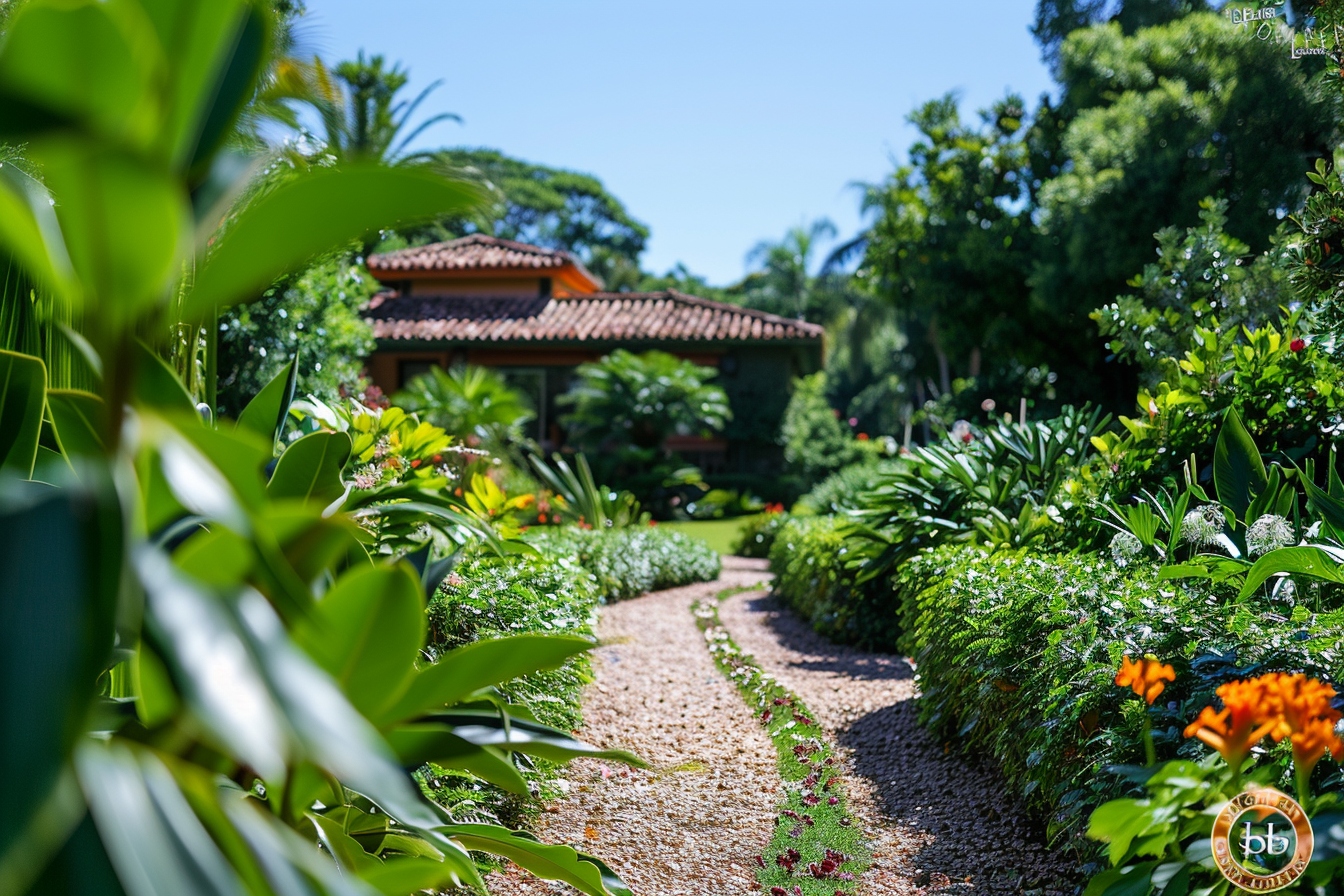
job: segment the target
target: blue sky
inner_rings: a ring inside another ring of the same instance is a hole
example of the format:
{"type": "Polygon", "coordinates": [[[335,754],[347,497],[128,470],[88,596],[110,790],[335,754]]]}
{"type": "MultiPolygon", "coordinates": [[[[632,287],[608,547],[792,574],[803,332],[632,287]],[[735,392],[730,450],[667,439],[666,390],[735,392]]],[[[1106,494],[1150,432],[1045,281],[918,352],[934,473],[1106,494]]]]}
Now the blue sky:
{"type": "Polygon", "coordinates": [[[334,62],[364,49],[409,67],[412,91],[440,78],[445,82],[421,108],[423,112],[455,111],[464,123],[434,126],[417,145],[488,146],[527,160],[594,173],[653,233],[642,265],[660,274],[678,262],[720,285],[743,276],[745,255],[756,243],[816,217],[829,217],[845,237],[860,227],[854,181],[879,181],[904,154],[914,134],[904,118],[917,104],[953,89],[960,92],[966,114],[1015,89],[1032,103],[1052,85],[1028,30],[1036,0],[929,0],[818,0],[641,2],[637,0],[500,0],[466,3],[455,0],[309,0],[304,47],[334,62]]]}

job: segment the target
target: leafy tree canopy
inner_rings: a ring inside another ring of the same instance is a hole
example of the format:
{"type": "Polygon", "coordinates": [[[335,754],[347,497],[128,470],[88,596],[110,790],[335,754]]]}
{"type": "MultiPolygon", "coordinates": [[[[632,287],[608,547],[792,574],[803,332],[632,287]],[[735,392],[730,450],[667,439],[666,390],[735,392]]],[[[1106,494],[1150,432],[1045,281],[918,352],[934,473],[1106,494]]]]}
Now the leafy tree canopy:
{"type": "Polygon", "coordinates": [[[1062,135],[1062,150],[1071,163],[1040,189],[1040,220],[1044,241],[1034,279],[1036,304],[1068,323],[1091,309],[1078,305],[1082,298],[1092,307],[1121,291],[1126,279],[1150,260],[1151,236],[1166,226],[1194,226],[1202,199],[1209,195],[1227,200],[1226,231],[1256,252],[1265,249],[1283,214],[1299,205],[1306,191],[1302,174],[1312,159],[1328,153],[1339,133],[1339,90],[1323,90],[1309,60],[1293,60],[1211,14],[1192,14],[1172,23],[1126,35],[1117,22],[1074,32],[1061,46],[1063,104],[1068,123],[1062,135]]]}
{"type": "Polygon", "coordinates": [[[451,148],[435,152],[435,161],[494,189],[496,200],[491,207],[469,218],[446,219],[434,226],[406,235],[411,242],[438,240],[478,232],[572,252],[611,290],[635,288],[640,282],[639,258],[650,234],[647,226],[632,217],[621,202],[593,175],[523,161],[492,149],[451,148]]]}
{"type": "Polygon", "coordinates": [[[1030,203],[1031,169],[1026,112],[1022,98],[1011,95],[984,112],[978,124],[963,123],[953,94],[922,105],[910,118],[921,135],[909,150],[909,163],[898,168],[885,182],[868,187],[864,206],[877,217],[869,231],[858,276],[865,286],[891,303],[909,340],[907,351],[918,391],[949,392],[955,377],[983,375],[989,366],[1035,357],[1036,345],[1028,301],[1027,278],[1033,258],[1034,241],[1030,203]]]}
{"type": "Polygon", "coordinates": [[[1141,28],[1167,23],[1192,12],[1210,9],[1207,0],[1038,0],[1035,20],[1031,30],[1042,47],[1043,55],[1057,73],[1060,60],[1060,48],[1063,42],[1073,31],[1110,21],[1119,25],[1127,35],[1141,28]]]}

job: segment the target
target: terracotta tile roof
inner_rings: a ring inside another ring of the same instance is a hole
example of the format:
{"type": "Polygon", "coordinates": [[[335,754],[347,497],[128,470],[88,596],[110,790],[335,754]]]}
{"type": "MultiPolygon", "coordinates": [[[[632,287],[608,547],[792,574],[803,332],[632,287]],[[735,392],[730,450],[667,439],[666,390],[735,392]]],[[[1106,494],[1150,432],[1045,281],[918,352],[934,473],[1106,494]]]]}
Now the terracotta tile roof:
{"type": "Polygon", "coordinates": [[[474,234],[459,239],[372,255],[367,260],[368,267],[375,276],[401,272],[426,271],[515,270],[519,269],[545,270],[580,264],[569,253],[506,240],[482,234],[474,234]]]}
{"type": "Polygon", "coordinates": [[[448,297],[409,297],[387,292],[374,297],[368,309],[376,338],[384,341],[517,342],[565,343],[606,341],[747,342],[782,340],[821,340],[824,331],[822,326],[671,291],[648,293],[600,293],[560,298],[448,297]]]}

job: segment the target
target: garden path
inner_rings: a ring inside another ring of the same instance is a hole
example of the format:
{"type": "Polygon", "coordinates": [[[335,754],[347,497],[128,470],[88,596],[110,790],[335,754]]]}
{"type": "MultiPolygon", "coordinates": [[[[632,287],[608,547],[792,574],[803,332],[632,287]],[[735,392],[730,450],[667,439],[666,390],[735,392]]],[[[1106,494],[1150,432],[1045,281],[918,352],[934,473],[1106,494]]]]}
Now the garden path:
{"type": "MultiPolygon", "coordinates": [[[[755,858],[766,847],[772,831],[780,783],[774,745],[732,685],[719,674],[689,611],[693,601],[713,596],[726,587],[755,585],[767,577],[758,564],[729,559],[718,581],[662,591],[604,607],[597,630],[603,645],[596,652],[596,680],[585,693],[583,739],[602,746],[630,749],[652,763],[649,770],[628,769],[614,763],[580,760],[570,764],[568,797],[554,803],[540,819],[537,833],[544,841],[576,844],[606,861],[641,896],[732,896],[753,893],[755,858]]],[[[493,896],[576,892],[565,885],[540,881],[516,870],[492,874],[487,881],[493,896]]]]}
{"type": "Polygon", "coordinates": [[[1072,894],[1079,879],[1071,863],[1046,847],[993,769],[979,767],[965,755],[947,750],[918,722],[912,666],[898,656],[869,653],[827,641],[762,590],[732,596],[720,606],[720,619],[739,647],[802,699],[838,748],[846,764],[851,811],[862,821],[875,858],[860,893],[899,894],[939,889],[988,894],[1072,894]]]}
{"type": "MultiPolygon", "coordinates": [[[[769,578],[763,562],[727,557],[719,581],[658,592],[603,608],[598,630],[603,645],[596,655],[596,680],[585,695],[585,740],[602,745],[631,749],[653,763],[651,770],[628,770],[611,763],[578,760],[570,765],[568,796],[548,807],[537,828],[543,840],[580,844],[606,861],[642,896],[733,896],[756,893],[753,862],[769,842],[780,794],[774,747],[751,711],[714,666],[689,607],[730,587],[755,585],[769,578]]],[[[742,649],[805,701],[845,760],[851,806],[875,855],[859,894],[921,894],[927,891],[1058,896],[1073,893],[1078,879],[1069,862],[1045,848],[994,772],[947,750],[917,723],[912,668],[899,657],[869,653],[827,642],[761,590],[730,597],[721,607],[720,619],[742,649]]],[[[511,896],[575,893],[565,885],[539,881],[515,869],[490,875],[491,894],[511,896]]]]}

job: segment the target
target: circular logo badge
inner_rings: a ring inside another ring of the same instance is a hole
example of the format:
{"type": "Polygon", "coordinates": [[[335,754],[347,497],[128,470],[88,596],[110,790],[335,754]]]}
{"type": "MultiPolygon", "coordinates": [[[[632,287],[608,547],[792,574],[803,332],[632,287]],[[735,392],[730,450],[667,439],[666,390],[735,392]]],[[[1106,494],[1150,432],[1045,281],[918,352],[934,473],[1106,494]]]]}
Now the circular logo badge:
{"type": "Polygon", "coordinates": [[[1314,849],[1314,839],[1310,822],[1301,806],[1290,797],[1274,789],[1263,788],[1243,792],[1229,802],[1216,817],[1212,833],[1212,853],[1220,872],[1235,886],[1250,892],[1271,892],[1288,887],[1305,873],[1314,849]]]}

